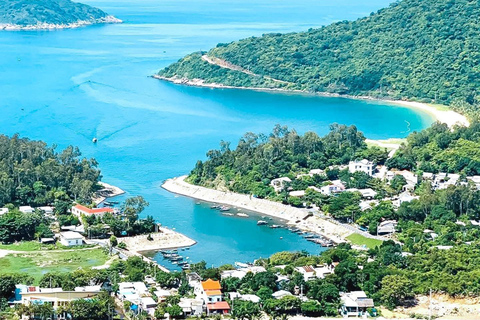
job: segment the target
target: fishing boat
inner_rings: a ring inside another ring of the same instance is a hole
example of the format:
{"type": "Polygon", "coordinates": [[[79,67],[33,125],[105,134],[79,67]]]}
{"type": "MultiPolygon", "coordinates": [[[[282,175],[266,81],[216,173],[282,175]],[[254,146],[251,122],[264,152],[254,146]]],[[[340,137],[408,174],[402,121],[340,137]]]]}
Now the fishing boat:
{"type": "Polygon", "coordinates": [[[280,228],[282,227],[279,225],[274,225],[276,224],[272,225],[269,227],[273,229],[280,228]]]}
{"type": "Polygon", "coordinates": [[[257,223],[257,225],[267,225],[268,223],[268,222],[263,220],[259,220],[257,223]]]}
{"type": "Polygon", "coordinates": [[[232,208],[231,207],[225,206],[221,206],[220,209],[220,211],[228,211],[232,208]]]}
{"type": "Polygon", "coordinates": [[[248,214],[239,212],[238,214],[237,212],[237,216],[242,217],[249,217],[249,215],[248,214]]]}
{"type": "Polygon", "coordinates": [[[209,207],[212,209],[218,209],[221,207],[217,205],[213,205],[209,207]]]}

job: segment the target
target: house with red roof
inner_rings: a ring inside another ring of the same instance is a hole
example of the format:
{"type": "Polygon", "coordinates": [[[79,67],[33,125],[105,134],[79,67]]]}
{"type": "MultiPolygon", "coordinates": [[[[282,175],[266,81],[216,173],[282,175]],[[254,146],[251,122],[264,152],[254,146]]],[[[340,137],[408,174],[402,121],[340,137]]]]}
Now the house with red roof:
{"type": "Polygon", "coordinates": [[[221,286],[220,282],[211,279],[207,279],[206,281],[201,282],[201,286],[197,289],[197,296],[203,300],[206,306],[207,311],[207,315],[216,314],[228,314],[231,309],[227,301],[223,301],[223,295],[221,290],[221,286]]]}
{"type": "Polygon", "coordinates": [[[79,217],[82,215],[87,216],[93,216],[91,215],[98,216],[102,216],[107,213],[114,213],[114,210],[111,208],[106,208],[108,207],[102,208],[94,208],[92,209],[79,204],[75,205],[71,209],[72,214],[79,217]]]}

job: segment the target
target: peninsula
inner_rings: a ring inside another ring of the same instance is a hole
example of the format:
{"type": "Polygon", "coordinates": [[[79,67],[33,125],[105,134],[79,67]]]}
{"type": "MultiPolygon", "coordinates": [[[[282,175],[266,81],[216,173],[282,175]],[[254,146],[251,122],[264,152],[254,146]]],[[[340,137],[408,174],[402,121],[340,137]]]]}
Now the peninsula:
{"type": "Polygon", "coordinates": [[[331,95],[364,96],[392,100],[406,100],[447,105],[463,114],[476,115],[477,103],[474,92],[478,81],[475,68],[479,61],[474,47],[469,44],[476,42],[477,28],[468,22],[480,16],[480,3],[463,0],[453,2],[446,0],[425,0],[420,5],[414,0],[403,0],[357,21],[344,21],[304,32],[283,34],[266,34],[260,37],[253,37],[227,44],[221,44],[207,52],[193,53],[160,71],[158,78],[191,85],[299,91],[331,95]],[[459,78],[457,70],[462,71],[459,78]]]}
{"type": "Polygon", "coordinates": [[[97,8],[87,5],[69,0],[4,0],[0,2],[0,30],[33,30],[73,28],[95,24],[106,23],[120,23],[122,21],[97,8]]]}

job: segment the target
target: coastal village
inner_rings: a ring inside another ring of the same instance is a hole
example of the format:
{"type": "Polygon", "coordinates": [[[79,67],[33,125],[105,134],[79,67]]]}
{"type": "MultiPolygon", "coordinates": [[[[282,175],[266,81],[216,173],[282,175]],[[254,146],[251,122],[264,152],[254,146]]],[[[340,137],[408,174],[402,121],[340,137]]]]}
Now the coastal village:
{"type": "Polygon", "coordinates": [[[111,13],[74,0],[1,0],[0,5],[0,35],[2,46],[1,77],[2,109],[0,140],[0,320],[268,320],[399,319],[480,320],[480,114],[478,38],[480,2],[467,0],[411,0],[337,3],[246,1],[215,2],[175,1],[95,1],[111,13]]]}

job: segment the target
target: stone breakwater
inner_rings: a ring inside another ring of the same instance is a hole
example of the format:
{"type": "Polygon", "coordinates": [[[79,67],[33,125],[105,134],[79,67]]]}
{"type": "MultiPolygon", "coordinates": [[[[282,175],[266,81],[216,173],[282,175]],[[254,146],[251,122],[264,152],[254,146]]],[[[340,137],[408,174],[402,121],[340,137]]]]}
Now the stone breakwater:
{"type": "Polygon", "coordinates": [[[63,24],[59,24],[39,23],[35,25],[29,25],[7,24],[0,24],[0,30],[11,31],[20,31],[25,30],[23,31],[34,30],[44,30],[67,29],[77,28],[97,24],[103,24],[122,23],[123,21],[113,16],[108,16],[98,19],[92,20],[78,21],[74,23],[63,24]]]}
{"type": "Polygon", "coordinates": [[[179,177],[166,180],[162,187],[168,191],[208,202],[223,204],[256,212],[284,220],[288,224],[305,231],[317,233],[326,237],[337,243],[345,242],[345,238],[354,232],[342,226],[320,217],[312,214],[306,210],[263,199],[252,197],[253,196],[215,190],[190,184],[185,181],[186,176],[179,177]]]}

